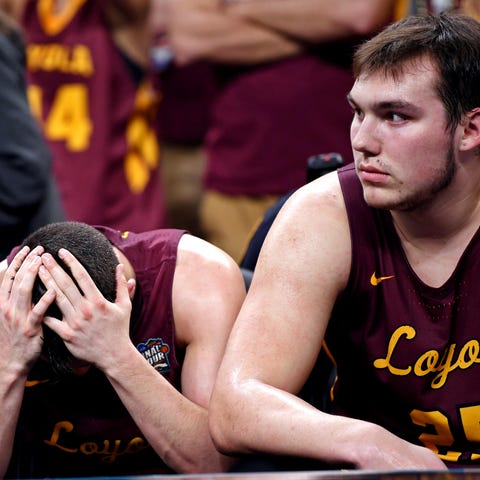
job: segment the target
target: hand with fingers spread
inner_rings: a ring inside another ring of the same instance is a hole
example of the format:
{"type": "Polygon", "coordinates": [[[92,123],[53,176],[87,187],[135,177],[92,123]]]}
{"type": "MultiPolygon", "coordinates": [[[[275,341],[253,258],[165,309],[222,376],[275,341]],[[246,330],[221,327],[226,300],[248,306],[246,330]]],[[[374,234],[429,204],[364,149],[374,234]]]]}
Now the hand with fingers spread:
{"type": "MultiPolygon", "coordinates": [[[[129,336],[129,327],[131,308],[128,283],[123,273],[124,265],[118,264],[116,271],[116,281],[117,285],[115,302],[108,301],[102,294],[82,264],[67,249],[60,249],[59,257],[71,271],[72,277],[61,267],[49,253],[43,254],[41,258],[42,264],[39,269],[39,276],[45,285],[56,292],[56,302],[62,314],[62,320],[48,316],[43,320],[47,326],[61,337],[69,351],[74,357],[88,362],[102,370],[114,360],[108,354],[130,349],[132,345],[129,336]]],[[[129,279],[130,285],[135,280],[129,279]]]]}
{"type": "Polygon", "coordinates": [[[172,229],[133,233],[77,222],[61,222],[40,228],[24,240],[25,249],[0,264],[0,304],[0,342],[7,343],[8,355],[21,365],[22,375],[7,373],[8,359],[0,362],[0,477],[69,478],[72,473],[84,477],[176,472],[189,473],[226,471],[234,460],[219,453],[212,442],[208,426],[208,405],[213,385],[228,336],[245,294],[244,282],[237,264],[221,250],[181,230],[172,229]],[[28,452],[11,447],[16,443],[28,446],[28,452]]]}
{"type": "Polygon", "coordinates": [[[10,369],[22,376],[26,376],[31,366],[40,354],[42,345],[42,323],[44,314],[56,296],[53,289],[48,290],[34,306],[32,300],[32,289],[40,267],[42,248],[38,246],[31,251],[25,246],[16,255],[6,270],[0,286],[0,343],[2,347],[0,359],[1,370],[10,369]]]}
{"type": "Polygon", "coordinates": [[[41,353],[43,340],[42,320],[46,311],[55,298],[55,291],[47,290],[33,306],[32,292],[41,262],[42,247],[36,247],[31,250],[27,247],[23,247],[14,257],[8,266],[6,260],[0,263],[0,409],[1,413],[0,430],[0,474],[2,478],[9,461],[15,436],[16,426],[24,395],[25,382],[31,369],[41,353]]]}

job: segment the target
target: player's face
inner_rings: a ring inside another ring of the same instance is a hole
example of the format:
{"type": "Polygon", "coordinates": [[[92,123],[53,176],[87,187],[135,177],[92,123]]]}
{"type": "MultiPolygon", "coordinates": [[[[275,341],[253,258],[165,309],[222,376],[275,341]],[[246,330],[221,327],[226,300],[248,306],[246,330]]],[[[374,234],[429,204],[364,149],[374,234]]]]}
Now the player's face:
{"type": "Polygon", "coordinates": [[[356,169],[363,188],[366,202],[373,207],[395,210],[412,210],[429,205],[439,193],[447,189],[455,175],[456,168],[455,149],[455,134],[447,130],[444,106],[435,89],[437,74],[429,59],[408,64],[396,79],[381,72],[360,76],[348,96],[354,113],[351,129],[351,139],[356,169]]]}

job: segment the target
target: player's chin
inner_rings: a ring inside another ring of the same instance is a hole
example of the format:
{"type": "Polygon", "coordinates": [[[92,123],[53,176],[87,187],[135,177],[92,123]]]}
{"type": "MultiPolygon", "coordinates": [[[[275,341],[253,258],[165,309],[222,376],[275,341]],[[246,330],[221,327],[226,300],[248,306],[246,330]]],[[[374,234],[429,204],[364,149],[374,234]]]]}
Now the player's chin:
{"type": "Polygon", "coordinates": [[[401,203],[401,199],[395,197],[395,195],[390,191],[376,187],[364,186],[364,199],[367,204],[368,205],[373,208],[389,210],[398,208],[401,203]]]}

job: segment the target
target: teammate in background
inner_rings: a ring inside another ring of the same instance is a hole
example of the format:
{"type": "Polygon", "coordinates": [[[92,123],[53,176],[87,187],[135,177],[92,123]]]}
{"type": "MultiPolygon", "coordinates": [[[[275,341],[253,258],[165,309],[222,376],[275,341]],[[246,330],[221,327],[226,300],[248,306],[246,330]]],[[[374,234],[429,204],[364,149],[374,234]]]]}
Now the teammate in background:
{"type": "Polygon", "coordinates": [[[145,474],[219,472],[227,469],[232,460],[219,454],[208,435],[207,410],[211,391],[229,332],[245,295],[243,279],[235,262],[219,249],[180,230],[164,229],[137,234],[72,222],[64,222],[50,225],[34,232],[23,244],[28,246],[0,264],[0,408],[2,412],[0,424],[0,476],[11,478],[138,475],[145,474]]]}
{"type": "Polygon", "coordinates": [[[177,65],[184,65],[201,60],[210,62],[213,66],[217,85],[205,140],[206,163],[203,185],[204,194],[200,208],[200,226],[205,238],[225,250],[238,262],[241,258],[249,236],[256,223],[282,195],[303,185],[305,181],[305,160],[318,152],[337,151],[348,162],[352,161],[348,141],[350,113],[344,99],[352,84],[351,57],[354,45],[375,33],[392,19],[394,0],[344,0],[333,2],[314,0],[258,0],[246,1],[224,0],[170,0],[170,13],[167,30],[177,65]]]}
{"type": "Polygon", "coordinates": [[[299,189],[282,208],[264,243],[249,292],[232,331],[210,403],[210,425],[213,438],[220,451],[231,454],[262,452],[318,459],[330,465],[362,469],[440,469],[478,465],[478,427],[480,407],[480,380],[478,332],[480,249],[480,23],[468,16],[443,14],[439,16],[409,16],[381,32],[357,51],[353,63],[355,82],[347,97],[353,113],[351,134],[354,162],[299,189]],[[323,344],[336,364],[337,378],[332,390],[332,412],[322,412],[296,397],[312,368],[323,344]]]}
{"type": "Polygon", "coordinates": [[[186,229],[192,234],[203,237],[199,222],[199,208],[203,192],[202,179],[205,163],[204,140],[209,120],[211,105],[215,89],[215,80],[210,63],[203,61],[194,62],[187,65],[178,65],[173,58],[173,53],[166,34],[166,26],[169,0],[151,0],[150,19],[150,26],[153,35],[152,58],[159,77],[162,99],[159,111],[160,129],[160,140],[162,148],[162,171],[168,218],[170,227],[186,229]]]}
{"type": "Polygon", "coordinates": [[[26,235],[41,226],[54,221],[59,221],[64,219],[56,186],[52,176],[50,155],[38,125],[31,113],[27,99],[24,71],[25,65],[25,51],[21,33],[8,16],[0,12],[0,111],[2,119],[0,123],[0,258],[4,258],[14,246],[21,242],[26,235]]]}
{"type": "Polygon", "coordinates": [[[32,109],[39,120],[53,156],[53,167],[67,218],[93,224],[101,224],[124,230],[142,231],[167,226],[159,162],[160,158],[157,127],[159,95],[151,80],[149,58],[151,36],[148,28],[149,0],[110,0],[103,2],[92,0],[0,0],[0,5],[18,19],[26,33],[29,98],[32,109]]]}

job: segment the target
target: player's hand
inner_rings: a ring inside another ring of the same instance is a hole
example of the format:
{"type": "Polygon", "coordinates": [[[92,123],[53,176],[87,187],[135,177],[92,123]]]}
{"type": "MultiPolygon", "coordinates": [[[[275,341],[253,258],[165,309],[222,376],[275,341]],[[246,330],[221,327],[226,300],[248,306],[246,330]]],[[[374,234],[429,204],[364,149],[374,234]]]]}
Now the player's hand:
{"type": "Polygon", "coordinates": [[[361,453],[355,466],[360,469],[380,470],[378,469],[393,470],[446,470],[447,468],[440,458],[432,451],[425,447],[413,444],[402,439],[394,435],[383,428],[372,424],[367,428],[368,432],[360,441],[361,445],[358,451],[361,453]]]}
{"type": "Polygon", "coordinates": [[[42,345],[42,323],[43,317],[48,307],[55,300],[55,293],[53,289],[48,290],[35,306],[32,305],[32,289],[41,264],[41,254],[44,250],[39,246],[30,251],[28,247],[24,247],[15,256],[5,272],[0,287],[0,343],[2,347],[0,351],[0,364],[2,372],[7,368],[19,375],[26,375],[40,354],[42,345]]]}
{"type": "Polygon", "coordinates": [[[51,255],[47,254],[42,255],[43,266],[39,269],[39,274],[44,284],[56,291],[57,298],[56,302],[63,315],[63,321],[46,316],[43,322],[61,337],[74,357],[90,363],[103,370],[115,361],[115,353],[131,347],[129,332],[131,305],[129,294],[129,285],[123,273],[123,265],[118,265],[116,271],[116,279],[117,285],[115,302],[108,301],[99,290],[83,266],[71,253],[64,249],[60,249],[59,256],[71,271],[78,284],[78,289],[71,277],[61,268],[51,255]]]}

